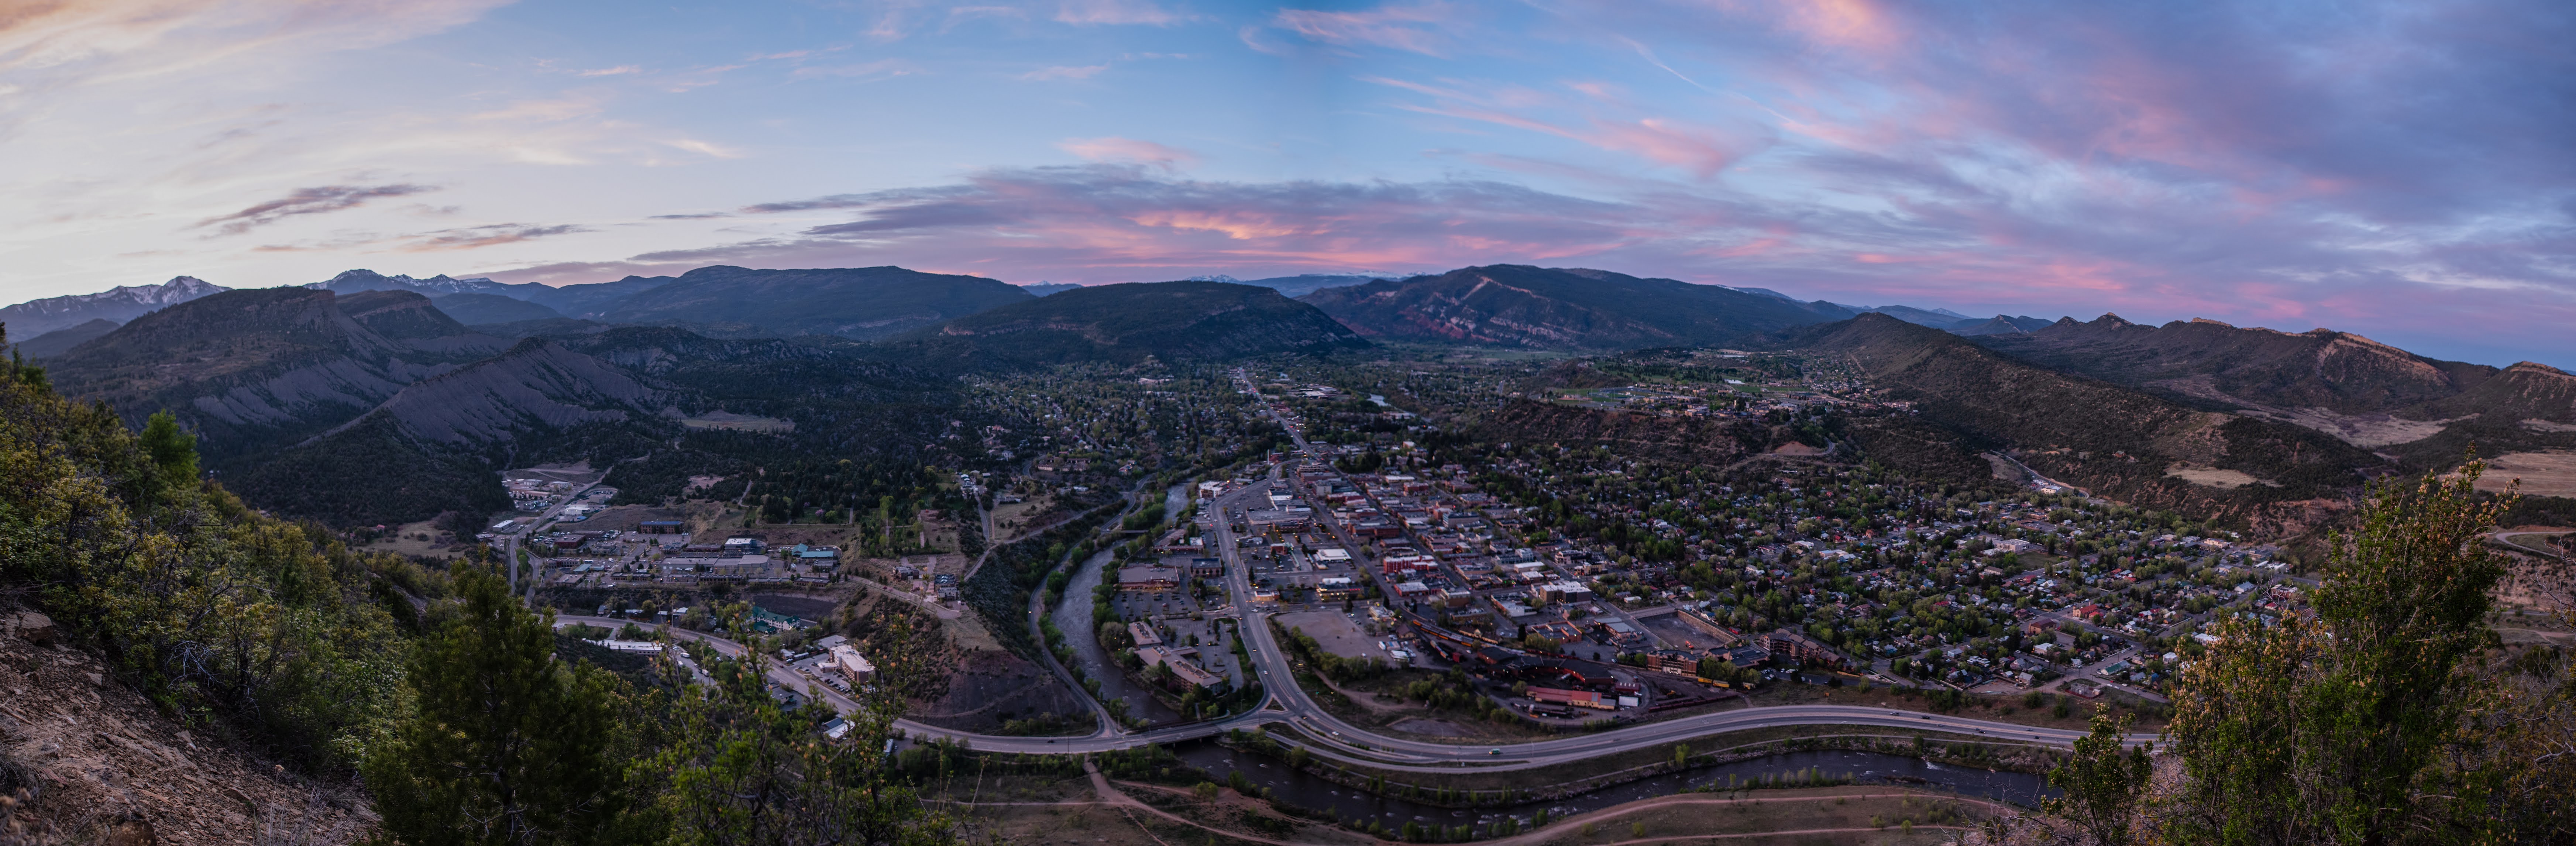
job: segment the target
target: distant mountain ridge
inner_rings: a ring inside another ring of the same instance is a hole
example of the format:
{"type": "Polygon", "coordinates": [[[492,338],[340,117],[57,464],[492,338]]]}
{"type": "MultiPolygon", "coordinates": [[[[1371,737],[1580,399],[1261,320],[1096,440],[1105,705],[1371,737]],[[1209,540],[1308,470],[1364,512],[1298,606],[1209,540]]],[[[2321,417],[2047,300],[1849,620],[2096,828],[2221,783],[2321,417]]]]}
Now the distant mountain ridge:
{"type": "Polygon", "coordinates": [[[594,318],[609,323],[683,326],[716,337],[776,337],[815,334],[861,339],[885,338],[1004,305],[1037,299],[1034,294],[1001,281],[974,276],[926,273],[890,266],[864,268],[767,270],[711,265],[678,276],[623,280],[661,283],[619,300],[594,318]]]}
{"type": "Polygon", "coordinates": [[[1788,327],[1850,318],[1852,311],[1829,303],[1800,303],[1780,297],[1667,279],[1645,279],[1601,270],[1495,265],[1464,268],[1443,274],[1320,289],[1301,298],[1367,337],[1399,341],[1599,350],[1723,344],[1788,327]]]}
{"type": "Polygon", "coordinates": [[[932,349],[953,350],[955,355],[1000,361],[1045,362],[1095,360],[1134,362],[1147,357],[1209,359],[1284,352],[1322,352],[1368,346],[1358,334],[1312,305],[1287,298],[1272,288],[1241,284],[1185,281],[1088,286],[1042,298],[995,308],[911,333],[900,340],[932,349]]]}
{"type": "Polygon", "coordinates": [[[1377,280],[1406,278],[1400,275],[1342,273],[1338,274],[1302,274],[1294,276],[1276,277],[1249,280],[1217,279],[1211,281],[1226,281],[1272,288],[1293,299],[1325,288],[1363,285],[1377,280]]]}
{"type": "Polygon", "coordinates": [[[78,325],[48,332],[10,345],[13,351],[29,359],[40,359],[58,355],[80,344],[114,331],[120,324],[112,320],[97,318],[78,325]]]}
{"type": "Polygon", "coordinates": [[[179,276],[159,285],[119,286],[100,293],[44,298],[0,308],[0,321],[12,339],[31,339],[43,334],[102,319],[121,324],[141,315],[172,305],[230,290],[190,276],[179,276]]]}

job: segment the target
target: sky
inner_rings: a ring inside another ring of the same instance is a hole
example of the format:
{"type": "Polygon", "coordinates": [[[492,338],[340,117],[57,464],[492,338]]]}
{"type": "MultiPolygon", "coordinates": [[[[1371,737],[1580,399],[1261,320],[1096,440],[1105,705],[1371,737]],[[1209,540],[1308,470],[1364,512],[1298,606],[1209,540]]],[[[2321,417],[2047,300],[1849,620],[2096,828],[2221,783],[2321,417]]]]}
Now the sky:
{"type": "Polygon", "coordinates": [[[2339,328],[2440,358],[2576,366],[2576,42],[2576,5],[2559,0],[2203,3],[1560,0],[1289,4],[1176,0],[644,2],[628,0],[0,0],[0,302],[192,276],[236,288],[313,282],[350,268],[577,285],[719,264],[778,268],[894,265],[1029,284],[1336,273],[1412,274],[1494,262],[1575,267],[1781,291],[1805,299],[2087,319],[2108,311],[2141,323],[2200,317],[2288,331],[2339,328]]]}

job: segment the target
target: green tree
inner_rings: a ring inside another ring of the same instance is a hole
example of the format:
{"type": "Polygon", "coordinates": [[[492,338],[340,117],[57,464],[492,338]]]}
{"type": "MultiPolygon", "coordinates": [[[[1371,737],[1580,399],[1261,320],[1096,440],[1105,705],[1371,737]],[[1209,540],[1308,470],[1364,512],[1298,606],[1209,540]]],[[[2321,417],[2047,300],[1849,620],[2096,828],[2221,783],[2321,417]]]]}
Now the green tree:
{"type": "Polygon", "coordinates": [[[417,646],[407,674],[417,707],[361,767],[389,837],[401,844],[570,844],[602,842],[624,803],[616,770],[605,756],[615,724],[608,675],[585,662],[569,666],[554,660],[551,619],[523,609],[510,597],[501,578],[480,566],[462,565],[452,572],[458,601],[442,624],[417,646]]]}
{"type": "Polygon", "coordinates": [[[2315,619],[2287,616],[2268,628],[2240,618],[2219,629],[2220,642],[2183,674],[2168,734],[2185,774],[2162,825],[2175,841],[2223,844],[2469,842],[2481,839],[2489,787],[2506,774],[2497,762],[2481,763],[2469,718],[2496,703],[2493,679],[2478,673],[2476,657],[2495,637],[2484,621],[2503,568],[2478,540],[2510,500],[2479,503],[2472,486],[2485,467],[2474,459],[2453,479],[2375,485],[2364,499],[2356,532],[2335,538],[2322,586],[2313,592],[2315,619]]]}
{"type": "MultiPolygon", "coordinates": [[[[799,708],[786,708],[770,695],[764,675],[754,663],[718,659],[706,667],[714,689],[682,698],[674,712],[674,742],[634,768],[637,778],[664,777],[657,810],[669,821],[671,846],[765,846],[769,844],[863,844],[891,846],[928,846],[957,842],[953,825],[943,816],[927,813],[910,789],[892,776],[896,768],[883,752],[901,708],[901,678],[922,671],[908,656],[889,654],[878,658],[879,684],[860,694],[859,708],[841,717],[849,723],[834,738],[823,731],[835,712],[814,698],[799,708]]],[[[910,623],[897,617],[894,642],[908,641],[910,623]]]]}
{"type": "Polygon", "coordinates": [[[195,445],[196,437],[183,431],[174,416],[165,410],[152,414],[138,437],[139,443],[159,469],[164,480],[174,487],[193,486],[199,477],[199,460],[195,445]]]}
{"type": "Polygon", "coordinates": [[[2071,821],[2089,835],[2096,846],[2125,846],[2130,843],[2136,812],[2153,775],[2152,743],[2141,744],[2124,752],[2123,743],[2131,721],[2127,716],[2114,717],[2106,706],[2095,709],[2089,734],[2075,741],[2073,757],[2047,774],[2049,783],[2066,795],[2043,802],[2045,812],[2071,821]]]}

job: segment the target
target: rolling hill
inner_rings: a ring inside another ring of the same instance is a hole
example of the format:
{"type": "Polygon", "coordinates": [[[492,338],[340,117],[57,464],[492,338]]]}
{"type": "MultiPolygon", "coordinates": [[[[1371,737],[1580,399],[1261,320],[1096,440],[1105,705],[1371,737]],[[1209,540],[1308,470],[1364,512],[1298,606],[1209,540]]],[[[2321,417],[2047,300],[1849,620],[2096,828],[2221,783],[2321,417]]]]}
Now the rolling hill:
{"type": "Polygon", "coordinates": [[[2246,329],[2211,320],[2176,321],[2150,328],[2107,314],[2085,324],[2066,318],[2033,333],[1982,337],[1980,344],[2039,364],[2131,386],[2161,390],[2229,406],[2280,409],[2315,408],[2341,414],[2385,413],[2458,395],[2499,372],[2494,367],[2426,358],[2355,334],[2322,329],[2293,334],[2260,328],[2246,329]]]}
{"type": "Polygon", "coordinates": [[[945,361],[1035,364],[1063,361],[1140,361],[1149,356],[1167,359],[1222,359],[1264,354],[1322,352],[1368,346],[1359,335],[1313,306],[1286,297],[1267,287],[1215,282],[1181,281],[1091,286],[1004,306],[912,333],[899,341],[922,354],[925,366],[945,361]]]}
{"type": "Polygon", "coordinates": [[[1920,417],[1958,431],[1971,445],[2008,450],[2034,470],[2107,496],[2152,507],[2189,507],[2198,512],[2251,514],[2269,503],[2338,496],[2364,481],[2359,471],[2387,466],[2383,459],[2319,432],[2279,422],[2202,409],[2090,377],[2062,373],[1989,350],[1961,337],[1875,313],[1785,334],[1782,346],[1843,357],[1856,365],[1887,398],[1913,403],[1920,417]]]}
{"type": "Polygon", "coordinates": [[[1826,303],[1803,303],[1711,285],[1698,285],[1667,279],[1646,279],[1606,271],[1498,265],[1464,268],[1439,275],[1322,289],[1301,298],[1369,339],[1584,350],[1725,344],[1788,327],[1848,318],[1851,311],[1826,303]]]}
{"type": "Polygon", "coordinates": [[[783,337],[812,334],[864,339],[884,338],[1005,305],[1037,299],[1022,288],[982,277],[923,273],[893,266],[843,269],[757,270],[724,265],[694,269],[678,277],[630,278],[619,283],[654,282],[653,287],[621,299],[595,316],[566,310],[572,316],[589,316],[606,323],[681,326],[706,335],[736,337],[783,337]]]}

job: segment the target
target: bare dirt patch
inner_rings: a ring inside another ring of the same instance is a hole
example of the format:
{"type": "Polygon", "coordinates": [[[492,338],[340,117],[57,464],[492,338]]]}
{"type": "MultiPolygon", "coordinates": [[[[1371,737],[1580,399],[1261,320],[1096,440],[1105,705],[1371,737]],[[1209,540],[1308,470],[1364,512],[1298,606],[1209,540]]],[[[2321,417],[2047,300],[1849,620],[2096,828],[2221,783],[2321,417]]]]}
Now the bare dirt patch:
{"type": "Polygon", "coordinates": [[[2567,433],[2576,432],[2576,424],[2568,424],[2539,419],[2524,419],[2519,424],[2526,429],[2537,432],[2548,433],[2567,433]]]}
{"type": "Polygon", "coordinates": [[[1378,643],[1378,639],[1369,635],[1347,616],[1337,611],[1310,611],[1279,615],[1278,620],[1282,627],[1300,631],[1313,638],[1327,651],[1348,658],[1373,657],[1392,664],[1392,658],[1378,643]]]}
{"type": "Polygon", "coordinates": [[[2165,476],[2179,479],[2198,485],[2223,489],[2234,489],[2254,484],[2268,485],[2278,487],[2277,483],[2263,480],[2240,471],[2199,466],[2178,462],[2166,471],[2165,476]]]}
{"type": "Polygon", "coordinates": [[[2520,479],[2520,492],[2528,495],[2562,497],[2576,497],[2576,451],[2551,450],[2540,452],[2508,453],[2488,460],[2488,469],[2475,486],[2481,491],[2502,492],[2516,480],[2520,479]]]}
{"type": "Polygon", "coordinates": [[[2373,449],[2420,440],[2439,433],[2449,424],[2468,418],[2428,421],[2400,419],[2385,414],[2351,415],[2320,408],[2286,408],[2254,403],[2218,390],[2210,376],[2202,375],[2184,379],[2165,380],[2148,383],[2148,387],[2163,388],[2194,397],[2216,400],[2240,407],[2245,416],[2302,426],[2334,436],[2356,446],[2373,449]]]}

